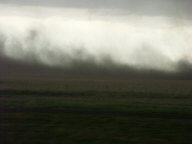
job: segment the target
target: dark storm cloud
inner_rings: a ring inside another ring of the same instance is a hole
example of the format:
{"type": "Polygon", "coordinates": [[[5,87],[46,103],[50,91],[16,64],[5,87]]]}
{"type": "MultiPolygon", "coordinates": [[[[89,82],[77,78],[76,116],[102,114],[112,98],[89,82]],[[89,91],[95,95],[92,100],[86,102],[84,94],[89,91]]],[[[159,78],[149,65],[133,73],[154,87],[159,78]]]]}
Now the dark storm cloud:
{"type": "MultiPolygon", "coordinates": [[[[69,74],[71,75],[90,76],[104,76],[102,77],[114,76],[126,78],[135,77],[149,78],[153,78],[188,79],[192,79],[192,67],[190,63],[186,59],[177,61],[176,63],[178,70],[173,72],[169,72],[161,71],[153,69],[139,69],[133,66],[120,64],[115,62],[110,56],[106,55],[100,55],[101,64],[98,64],[95,57],[80,49],[76,49],[76,51],[72,51],[73,55],[63,54],[61,52],[61,59],[60,56],[60,50],[56,53],[47,49],[43,52],[44,56],[48,57],[52,60],[61,63],[67,59],[70,61],[70,66],[66,68],[45,65],[39,62],[34,45],[39,44],[38,38],[39,34],[38,29],[36,33],[30,32],[28,39],[23,39],[26,43],[31,45],[29,55],[24,56],[24,60],[20,60],[6,57],[4,54],[6,38],[2,35],[0,35],[0,78],[17,77],[25,77],[33,77],[40,76],[40,78],[47,77],[57,77],[62,78],[69,74]],[[82,58],[86,57],[86,59],[82,58]]],[[[119,9],[121,12],[121,14],[131,14],[153,16],[162,16],[179,17],[183,17],[190,18],[192,6],[192,0],[54,0],[50,1],[46,0],[4,0],[0,0],[0,3],[24,5],[43,6],[48,6],[70,8],[101,9],[119,9]]],[[[144,59],[149,56],[154,60],[158,58],[157,56],[159,56],[160,61],[163,61],[161,54],[155,51],[151,51],[151,49],[148,49],[147,55],[139,50],[140,54],[138,60],[142,57],[144,59]]],[[[49,40],[47,41],[43,41],[42,46],[49,48],[49,40]]],[[[19,47],[22,49],[23,45],[19,43],[14,43],[13,47],[19,47]]],[[[20,51],[22,56],[23,56],[22,50],[20,51]]],[[[19,39],[19,35],[15,38],[19,39]]],[[[146,51],[146,48],[143,49],[146,51]]]]}
{"type": "Polygon", "coordinates": [[[192,1],[190,0],[16,0],[0,0],[1,3],[15,4],[24,5],[45,6],[61,7],[68,8],[76,8],[97,9],[117,9],[121,10],[121,12],[125,14],[127,13],[131,14],[144,15],[149,15],[168,16],[191,17],[192,7],[192,1]]]}
{"type": "MultiPolygon", "coordinates": [[[[187,60],[182,60],[177,63],[178,67],[178,71],[174,72],[170,72],[162,71],[151,69],[138,69],[132,66],[125,65],[121,65],[114,62],[111,58],[107,56],[102,58],[105,59],[102,64],[98,65],[94,57],[90,57],[90,59],[85,61],[77,59],[76,57],[64,56],[71,59],[70,67],[66,68],[49,66],[44,65],[35,62],[35,60],[31,63],[24,61],[15,60],[7,57],[0,52],[0,69],[1,67],[0,76],[0,80],[13,79],[32,79],[36,78],[41,79],[47,79],[52,78],[61,80],[67,78],[89,78],[93,79],[102,78],[102,79],[109,78],[118,78],[126,80],[131,78],[158,79],[181,79],[192,80],[192,66],[187,60]]],[[[1,41],[1,46],[0,50],[2,50],[3,43],[1,41]]],[[[50,56],[54,56],[50,53],[49,54],[50,56]]],[[[35,57],[32,59],[36,59],[35,57]]]]}

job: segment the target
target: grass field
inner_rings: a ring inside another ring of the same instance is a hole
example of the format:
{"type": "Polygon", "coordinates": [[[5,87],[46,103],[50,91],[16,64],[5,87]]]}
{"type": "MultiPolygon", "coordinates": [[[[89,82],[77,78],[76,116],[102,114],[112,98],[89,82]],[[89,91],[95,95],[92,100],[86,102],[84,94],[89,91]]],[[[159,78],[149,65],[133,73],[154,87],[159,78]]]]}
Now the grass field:
{"type": "Polygon", "coordinates": [[[24,81],[18,80],[0,80],[0,143],[3,144],[87,144],[128,144],[191,144],[192,138],[192,81],[182,80],[120,80],[116,79],[112,80],[105,79],[101,80],[79,79],[68,79],[64,80],[38,80],[24,81]]]}

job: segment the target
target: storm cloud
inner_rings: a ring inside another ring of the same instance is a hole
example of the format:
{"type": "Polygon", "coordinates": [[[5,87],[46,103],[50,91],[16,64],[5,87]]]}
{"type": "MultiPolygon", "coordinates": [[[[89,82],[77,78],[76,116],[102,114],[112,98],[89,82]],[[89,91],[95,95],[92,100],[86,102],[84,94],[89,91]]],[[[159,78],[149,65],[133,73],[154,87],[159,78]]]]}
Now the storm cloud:
{"type": "Polygon", "coordinates": [[[79,74],[83,73],[102,74],[137,75],[150,77],[151,76],[182,77],[191,78],[192,50],[192,25],[191,14],[192,2],[189,0],[137,0],[133,1],[129,0],[122,0],[118,1],[112,0],[83,0],[79,1],[75,0],[68,1],[66,0],[62,1],[58,0],[54,1],[36,0],[32,1],[22,0],[17,1],[9,0],[4,1],[0,0],[0,7],[0,66],[3,74],[10,72],[35,73],[37,72],[42,73],[47,72],[54,73],[70,73],[79,74]]]}

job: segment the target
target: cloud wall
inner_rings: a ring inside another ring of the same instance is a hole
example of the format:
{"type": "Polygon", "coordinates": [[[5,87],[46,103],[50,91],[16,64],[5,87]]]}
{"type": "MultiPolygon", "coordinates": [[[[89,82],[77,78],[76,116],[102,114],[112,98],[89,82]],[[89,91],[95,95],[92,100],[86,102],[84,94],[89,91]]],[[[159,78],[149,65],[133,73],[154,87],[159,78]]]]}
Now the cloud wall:
{"type": "Polygon", "coordinates": [[[127,14],[122,14],[123,11],[119,9],[103,9],[97,10],[74,8],[60,8],[54,7],[32,6],[5,5],[1,4],[0,7],[0,50],[1,55],[18,62],[29,64],[34,63],[54,68],[59,67],[64,69],[68,69],[72,67],[74,63],[91,63],[99,67],[109,67],[113,65],[124,67],[129,67],[140,70],[155,70],[165,72],[177,72],[181,67],[182,62],[186,63],[190,66],[192,62],[192,22],[190,18],[175,17],[171,17],[168,15],[140,15],[131,13],[127,14]]]}

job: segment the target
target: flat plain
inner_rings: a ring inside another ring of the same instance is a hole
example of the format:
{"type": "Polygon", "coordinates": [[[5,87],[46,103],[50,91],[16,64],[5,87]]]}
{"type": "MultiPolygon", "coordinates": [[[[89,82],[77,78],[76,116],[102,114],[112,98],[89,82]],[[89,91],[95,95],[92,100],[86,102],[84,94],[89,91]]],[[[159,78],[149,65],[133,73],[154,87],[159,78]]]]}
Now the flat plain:
{"type": "Polygon", "coordinates": [[[132,79],[71,79],[55,80],[40,80],[36,79],[28,80],[0,80],[0,144],[81,144],[128,144],[126,143],[135,144],[190,144],[192,140],[192,81],[188,80],[176,80],[132,79]]]}

